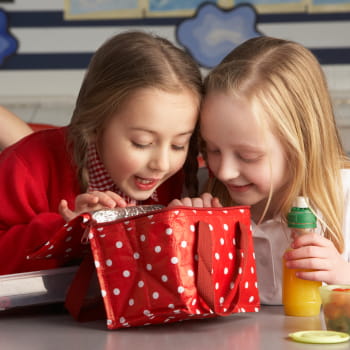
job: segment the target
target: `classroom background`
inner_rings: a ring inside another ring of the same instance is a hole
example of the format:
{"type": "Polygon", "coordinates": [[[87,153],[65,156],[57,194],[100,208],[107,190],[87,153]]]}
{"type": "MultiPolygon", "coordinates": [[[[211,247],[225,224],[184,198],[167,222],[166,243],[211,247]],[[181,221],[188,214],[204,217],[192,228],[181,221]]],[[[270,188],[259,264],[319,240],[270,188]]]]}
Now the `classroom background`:
{"type": "Polygon", "coordinates": [[[69,122],[77,95],[87,66],[93,52],[110,36],[126,30],[144,30],[160,35],[185,48],[199,62],[204,76],[232,47],[253,36],[268,35],[297,41],[312,50],[318,58],[325,72],[333,100],[338,127],[346,150],[350,153],[350,0],[215,0],[211,1],[187,0],[0,0],[0,103],[28,122],[64,125],[69,122]]]}

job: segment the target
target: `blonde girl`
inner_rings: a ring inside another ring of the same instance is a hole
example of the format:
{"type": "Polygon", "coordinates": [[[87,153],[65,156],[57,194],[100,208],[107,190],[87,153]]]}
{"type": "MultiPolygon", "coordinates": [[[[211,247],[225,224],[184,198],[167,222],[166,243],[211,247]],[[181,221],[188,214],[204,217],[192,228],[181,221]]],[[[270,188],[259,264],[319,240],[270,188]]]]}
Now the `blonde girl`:
{"type": "MultiPolygon", "coordinates": [[[[330,97],[325,78],[319,63],[310,51],[295,42],[269,37],[259,37],[247,41],[231,52],[205,79],[205,96],[201,111],[200,126],[206,160],[211,173],[207,192],[199,198],[182,200],[182,204],[210,206],[251,205],[260,294],[263,303],[281,304],[282,259],[285,250],[291,243],[290,232],[286,225],[286,215],[298,195],[307,196],[319,219],[319,234],[305,235],[292,240],[293,250],[284,255],[288,267],[312,270],[298,273],[300,278],[335,283],[350,283],[350,163],[343,150],[337,130],[330,97]]],[[[180,203],[174,201],[172,205],[180,203]]]]}

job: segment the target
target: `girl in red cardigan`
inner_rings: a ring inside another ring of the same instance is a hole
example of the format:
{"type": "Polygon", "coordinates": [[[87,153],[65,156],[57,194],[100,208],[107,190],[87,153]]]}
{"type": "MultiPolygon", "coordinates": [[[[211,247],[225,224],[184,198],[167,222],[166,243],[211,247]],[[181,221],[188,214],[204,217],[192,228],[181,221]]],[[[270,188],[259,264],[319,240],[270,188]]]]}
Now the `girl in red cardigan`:
{"type": "Polygon", "coordinates": [[[47,130],[33,133],[0,154],[0,274],[12,273],[58,267],[56,259],[30,260],[25,258],[54,236],[65,223],[81,213],[106,207],[111,208],[144,203],[165,204],[181,195],[184,169],[185,178],[189,193],[194,193],[196,185],[187,180],[193,178],[196,171],[196,126],[202,91],[201,75],[197,66],[187,54],[164,39],[140,32],[126,32],[113,37],[100,47],[94,55],[89,66],[81,87],[71,121],[67,127],[47,130]]]}

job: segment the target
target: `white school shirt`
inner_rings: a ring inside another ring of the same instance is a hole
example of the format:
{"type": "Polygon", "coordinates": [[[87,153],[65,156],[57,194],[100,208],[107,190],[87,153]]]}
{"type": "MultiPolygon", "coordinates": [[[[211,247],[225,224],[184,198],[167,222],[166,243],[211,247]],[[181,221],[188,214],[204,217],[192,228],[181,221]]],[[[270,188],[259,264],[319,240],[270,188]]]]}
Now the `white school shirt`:
{"type": "MultiPolygon", "coordinates": [[[[257,225],[252,221],[252,226],[257,269],[258,284],[261,303],[264,304],[278,305],[282,304],[282,278],[283,268],[282,257],[285,251],[290,246],[290,229],[278,219],[271,219],[257,225]]],[[[343,256],[350,263],[350,169],[342,169],[341,173],[343,185],[344,197],[344,213],[343,232],[345,244],[343,256]]]]}

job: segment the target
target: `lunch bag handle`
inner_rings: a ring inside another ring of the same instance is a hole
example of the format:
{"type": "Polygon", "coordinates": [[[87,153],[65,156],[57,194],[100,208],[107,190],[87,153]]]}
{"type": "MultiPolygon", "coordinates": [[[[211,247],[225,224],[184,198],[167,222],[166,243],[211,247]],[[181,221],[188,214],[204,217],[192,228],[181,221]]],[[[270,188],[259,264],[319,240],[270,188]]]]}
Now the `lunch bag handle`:
{"type": "Polygon", "coordinates": [[[236,276],[234,282],[233,287],[229,292],[228,299],[232,301],[234,300],[237,302],[231,302],[230,307],[225,308],[225,311],[220,311],[223,309],[215,296],[215,284],[213,270],[213,236],[215,233],[210,230],[210,226],[208,223],[200,221],[198,227],[198,244],[197,251],[198,255],[197,286],[198,292],[212,310],[217,314],[223,316],[231,314],[238,301],[239,295],[239,289],[242,276],[246,276],[246,270],[247,266],[245,256],[248,246],[247,244],[248,230],[246,226],[240,222],[237,223],[235,235],[236,247],[236,256],[233,260],[235,267],[235,271],[234,276],[236,276]]]}

